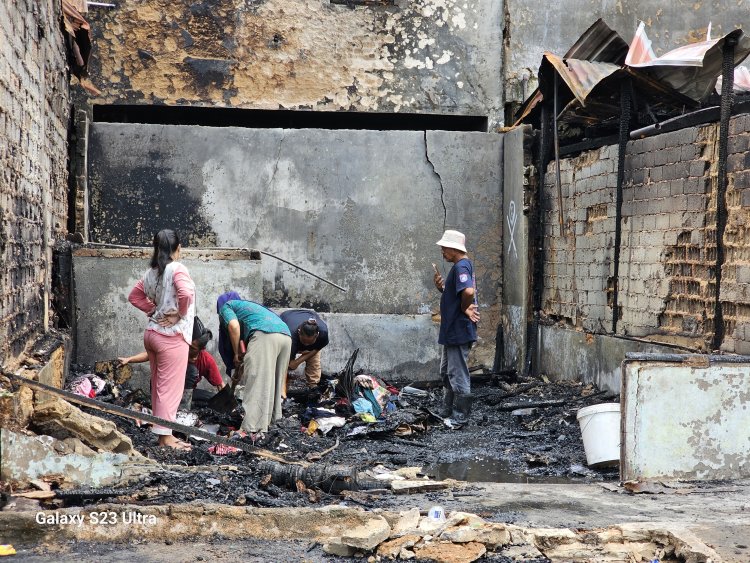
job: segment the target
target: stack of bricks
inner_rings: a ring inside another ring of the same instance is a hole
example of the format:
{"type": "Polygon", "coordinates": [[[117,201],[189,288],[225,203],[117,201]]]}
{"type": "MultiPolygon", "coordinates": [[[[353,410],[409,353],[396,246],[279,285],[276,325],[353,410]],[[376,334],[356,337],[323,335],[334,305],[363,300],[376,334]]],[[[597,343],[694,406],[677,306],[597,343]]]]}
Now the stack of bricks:
{"type": "MultiPolygon", "coordinates": [[[[618,333],[640,337],[655,334],[695,334],[705,329],[703,322],[711,310],[710,268],[704,266],[707,252],[703,247],[709,186],[704,155],[707,134],[696,127],[629,142],[627,149],[623,190],[622,225],[618,299],[619,309],[618,333]],[[686,237],[691,247],[684,246],[686,237]]],[[[613,144],[561,161],[564,230],[560,233],[554,161],[546,171],[545,293],[543,301],[546,315],[587,331],[602,333],[611,333],[613,316],[612,305],[615,216],[618,147],[613,144]]]]}
{"type": "Polygon", "coordinates": [[[70,102],[65,45],[60,23],[61,9],[59,0],[15,0],[0,4],[0,265],[0,366],[17,358],[29,343],[44,330],[46,302],[51,266],[51,246],[56,238],[65,234],[67,219],[67,146],[69,107],[70,102]]]}

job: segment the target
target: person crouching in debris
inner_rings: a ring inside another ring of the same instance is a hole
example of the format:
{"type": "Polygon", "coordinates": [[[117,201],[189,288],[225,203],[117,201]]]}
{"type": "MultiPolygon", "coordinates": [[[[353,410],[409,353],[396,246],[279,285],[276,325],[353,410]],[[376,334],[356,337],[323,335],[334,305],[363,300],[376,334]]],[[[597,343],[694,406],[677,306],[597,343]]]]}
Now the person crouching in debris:
{"type": "MultiPolygon", "coordinates": [[[[195,311],[195,286],[186,267],[179,262],[181,247],[178,235],[174,230],[165,229],[155,234],[150,267],[132,289],[128,298],[130,303],[148,315],[148,323],[144,335],[144,343],[150,364],[151,370],[152,411],[155,416],[174,422],[183,391],[195,311]]],[[[154,424],[151,431],[159,436],[158,445],[180,449],[189,450],[191,446],[173,436],[170,429],[154,424]]]]}
{"type": "MultiPolygon", "coordinates": [[[[223,388],[225,384],[213,356],[205,349],[208,342],[213,336],[210,330],[206,329],[199,318],[195,316],[191,343],[189,347],[188,362],[185,374],[185,385],[181,401],[178,410],[190,410],[192,402],[192,395],[200,380],[204,378],[219,391],[223,388]]],[[[136,363],[142,363],[148,361],[148,354],[144,351],[137,355],[117,358],[121,365],[136,363]]]]}
{"type": "Polygon", "coordinates": [[[468,363],[468,355],[473,344],[477,339],[477,324],[479,316],[473,266],[467,255],[465,245],[465,236],[456,230],[446,230],[437,244],[441,247],[443,259],[453,264],[445,282],[434,263],[434,284],[442,294],[440,304],[441,320],[439,334],[439,342],[443,347],[441,357],[440,370],[444,391],[444,401],[441,415],[449,428],[459,428],[468,422],[472,401],[468,363]]]}
{"type": "Polygon", "coordinates": [[[321,380],[321,350],[329,344],[328,333],[328,328],[326,324],[315,311],[302,309],[291,309],[281,313],[280,318],[285,322],[291,333],[292,344],[288,368],[288,372],[296,370],[301,364],[305,363],[305,379],[308,387],[315,387],[321,380]]]}
{"type": "Polygon", "coordinates": [[[222,357],[227,365],[228,373],[242,365],[240,385],[244,385],[241,396],[245,416],[240,429],[250,434],[254,441],[267,431],[271,423],[282,417],[282,394],[291,348],[290,328],[274,312],[257,303],[240,299],[236,292],[228,292],[218,297],[217,306],[220,323],[219,346],[222,357]],[[247,344],[244,359],[240,353],[240,339],[247,344]],[[231,367],[227,361],[231,352],[231,367]]]}

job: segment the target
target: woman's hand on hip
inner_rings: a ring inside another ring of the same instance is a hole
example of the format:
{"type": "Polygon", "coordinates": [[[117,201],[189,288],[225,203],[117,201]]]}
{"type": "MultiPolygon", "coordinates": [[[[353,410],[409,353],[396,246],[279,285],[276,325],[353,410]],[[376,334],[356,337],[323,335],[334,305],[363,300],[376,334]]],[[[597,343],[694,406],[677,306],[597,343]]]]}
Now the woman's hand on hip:
{"type": "Polygon", "coordinates": [[[171,328],[179,322],[181,318],[179,312],[175,310],[171,310],[173,311],[168,311],[162,314],[162,316],[158,319],[157,324],[162,327],[167,328],[171,328]]]}

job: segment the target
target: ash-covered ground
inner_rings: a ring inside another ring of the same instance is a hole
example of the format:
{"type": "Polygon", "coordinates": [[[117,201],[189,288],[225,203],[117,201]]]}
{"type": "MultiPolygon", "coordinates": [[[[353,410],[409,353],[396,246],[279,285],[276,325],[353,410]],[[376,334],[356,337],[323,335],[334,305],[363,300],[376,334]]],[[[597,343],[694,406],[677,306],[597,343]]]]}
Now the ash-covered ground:
{"type": "MultiPolygon", "coordinates": [[[[536,379],[508,383],[493,376],[476,377],[472,388],[475,397],[470,424],[458,430],[450,430],[428,412],[439,410],[442,393],[440,388],[425,389],[419,394],[401,392],[394,411],[386,413],[376,423],[366,423],[351,416],[344,427],[331,429],[326,435],[308,432],[307,418],[308,408],[334,405],[336,399],[322,392],[291,388],[283,416],[256,445],[292,461],[311,462],[305,477],[290,465],[288,478],[270,478],[268,461],[243,451],[220,456],[209,453],[210,442],[191,439],[192,452],[156,447],[156,437],[147,426],[137,426],[135,421],[91,409],[90,413],[114,421],[142,454],[162,464],[142,481],[123,490],[60,492],[65,507],[101,501],[144,504],[204,501],[263,507],[316,506],[342,501],[371,508],[395,508],[403,501],[386,490],[379,490],[365,476],[374,470],[420,467],[422,473],[438,479],[449,478],[468,481],[537,482],[589,482],[618,479],[617,468],[594,470],[587,467],[576,411],[583,407],[613,400],[612,396],[577,383],[552,383],[536,379]],[[352,487],[360,491],[341,491],[344,480],[352,487]],[[517,412],[530,404],[531,411],[517,412]],[[324,478],[333,474],[339,477],[333,480],[324,478]],[[352,486],[360,477],[361,487],[352,486]]],[[[193,407],[203,425],[218,425],[220,435],[240,426],[241,410],[225,416],[205,407],[193,407]]],[[[118,401],[129,394],[125,387],[118,401]]],[[[512,515],[505,515],[504,520],[512,520],[512,515]]]]}

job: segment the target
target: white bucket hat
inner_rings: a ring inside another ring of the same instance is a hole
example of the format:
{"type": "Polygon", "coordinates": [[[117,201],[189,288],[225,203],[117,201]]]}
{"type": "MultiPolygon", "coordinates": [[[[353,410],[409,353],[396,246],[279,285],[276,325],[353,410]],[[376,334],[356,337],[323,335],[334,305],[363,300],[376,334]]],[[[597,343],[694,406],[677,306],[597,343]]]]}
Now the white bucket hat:
{"type": "Polygon", "coordinates": [[[446,230],[443,234],[441,239],[436,244],[440,246],[459,250],[465,253],[466,252],[465,241],[465,235],[459,231],[451,230],[446,230]]]}

